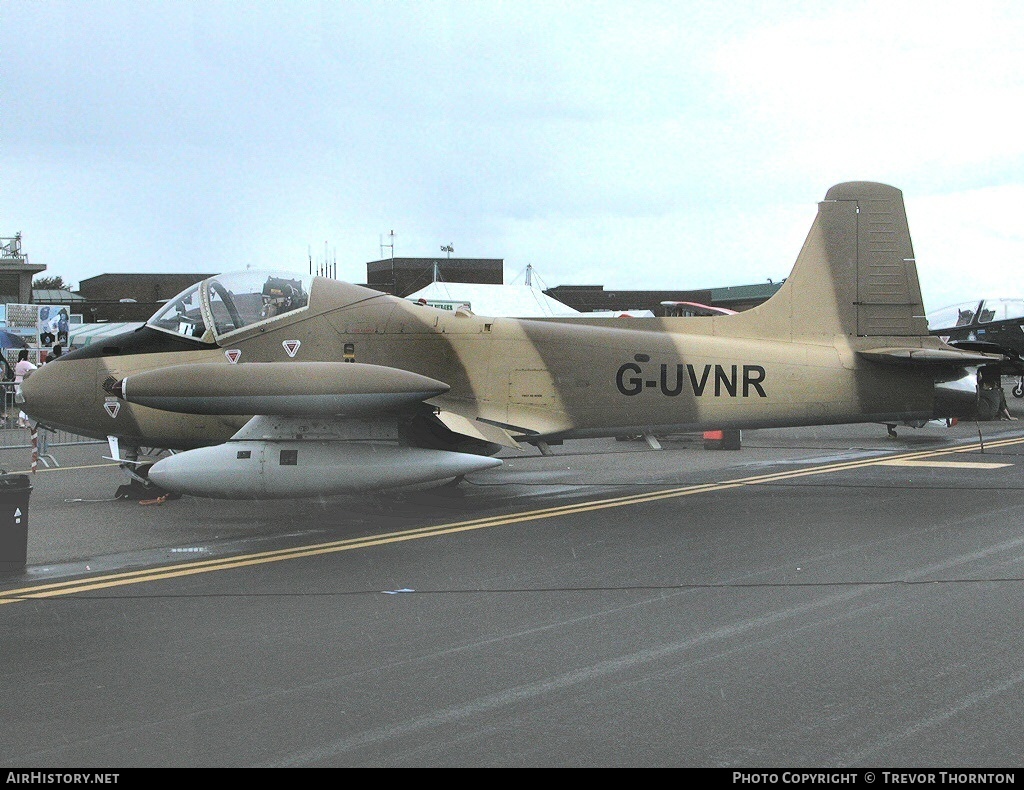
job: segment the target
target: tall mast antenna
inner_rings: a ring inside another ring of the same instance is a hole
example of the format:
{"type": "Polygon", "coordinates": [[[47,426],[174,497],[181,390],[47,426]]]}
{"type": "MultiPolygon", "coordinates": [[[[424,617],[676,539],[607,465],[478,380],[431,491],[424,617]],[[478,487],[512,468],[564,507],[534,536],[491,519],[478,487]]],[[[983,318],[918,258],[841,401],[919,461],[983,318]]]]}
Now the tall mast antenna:
{"type": "Polygon", "coordinates": [[[381,259],[384,259],[384,250],[386,247],[390,248],[390,257],[394,259],[394,239],[395,233],[392,229],[389,234],[390,243],[386,244],[384,242],[383,236],[380,237],[380,253],[381,259]]]}

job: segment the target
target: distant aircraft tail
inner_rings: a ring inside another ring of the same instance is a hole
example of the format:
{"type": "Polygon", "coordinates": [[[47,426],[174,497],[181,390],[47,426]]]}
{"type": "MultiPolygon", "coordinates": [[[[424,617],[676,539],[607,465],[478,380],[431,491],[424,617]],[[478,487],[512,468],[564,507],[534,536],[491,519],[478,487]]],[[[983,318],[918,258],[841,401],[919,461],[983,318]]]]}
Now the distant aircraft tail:
{"type": "Polygon", "coordinates": [[[908,338],[927,338],[928,330],[901,190],[884,184],[869,182],[848,182],[833,186],[818,207],[818,212],[789,277],[775,295],[758,307],[725,319],[729,328],[747,323],[759,337],[812,340],[816,336],[833,339],[838,335],[867,338],[900,338],[903,345],[908,338]]]}

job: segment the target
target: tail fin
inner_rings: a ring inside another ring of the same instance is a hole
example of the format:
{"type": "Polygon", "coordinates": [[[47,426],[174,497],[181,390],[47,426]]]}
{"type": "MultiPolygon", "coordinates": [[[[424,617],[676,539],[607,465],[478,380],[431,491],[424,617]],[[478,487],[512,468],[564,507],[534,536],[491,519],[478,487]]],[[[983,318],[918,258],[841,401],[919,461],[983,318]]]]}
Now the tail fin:
{"type": "Polygon", "coordinates": [[[833,338],[837,335],[871,338],[889,337],[894,338],[926,337],[928,330],[901,190],[884,184],[868,182],[847,182],[832,187],[818,206],[818,212],[789,277],[773,297],[761,305],[729,319],[730,323],[743,316],[760,335],[792,339],[833,338]]]}

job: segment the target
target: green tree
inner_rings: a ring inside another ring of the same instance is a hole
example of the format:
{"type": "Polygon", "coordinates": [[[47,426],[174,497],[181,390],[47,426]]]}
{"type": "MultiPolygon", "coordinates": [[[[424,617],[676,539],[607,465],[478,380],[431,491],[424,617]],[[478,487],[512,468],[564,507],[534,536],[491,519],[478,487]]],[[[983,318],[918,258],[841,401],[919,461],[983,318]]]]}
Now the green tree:
{"type": "Polygon", "coordinates": [[[64,283],[62,276],[51,276],[39,277],[33,280],[32,285],[33,289],[47,289],[58,290],[70,287],[64,283]]]}

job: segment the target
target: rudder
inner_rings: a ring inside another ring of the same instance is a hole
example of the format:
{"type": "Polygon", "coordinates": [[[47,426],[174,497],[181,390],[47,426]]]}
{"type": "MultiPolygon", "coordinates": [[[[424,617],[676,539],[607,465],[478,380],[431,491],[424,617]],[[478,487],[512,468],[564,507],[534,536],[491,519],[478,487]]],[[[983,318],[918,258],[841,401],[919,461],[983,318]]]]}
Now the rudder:
{"type": "Polygon", "coordinates": [[[868,182],[850,182],[833,186],[826,195],[826,200],[854,202],[857,206],[857,243],[858,249],[856,311],[856,335],[866,337],[886,336],[895,337],[928,335],[928,330],[902,192],[890,186],[868,182]]]}
{"type": "Polygon", "coordinates": [[[777,337],[833,337],[838,334],[853,337],[920,337],[929,335],[901,190],[884,184],[871,182],[845,182],[829,188],[788,279],[772,299],[745,313],[761,330],[777,337]]]}

